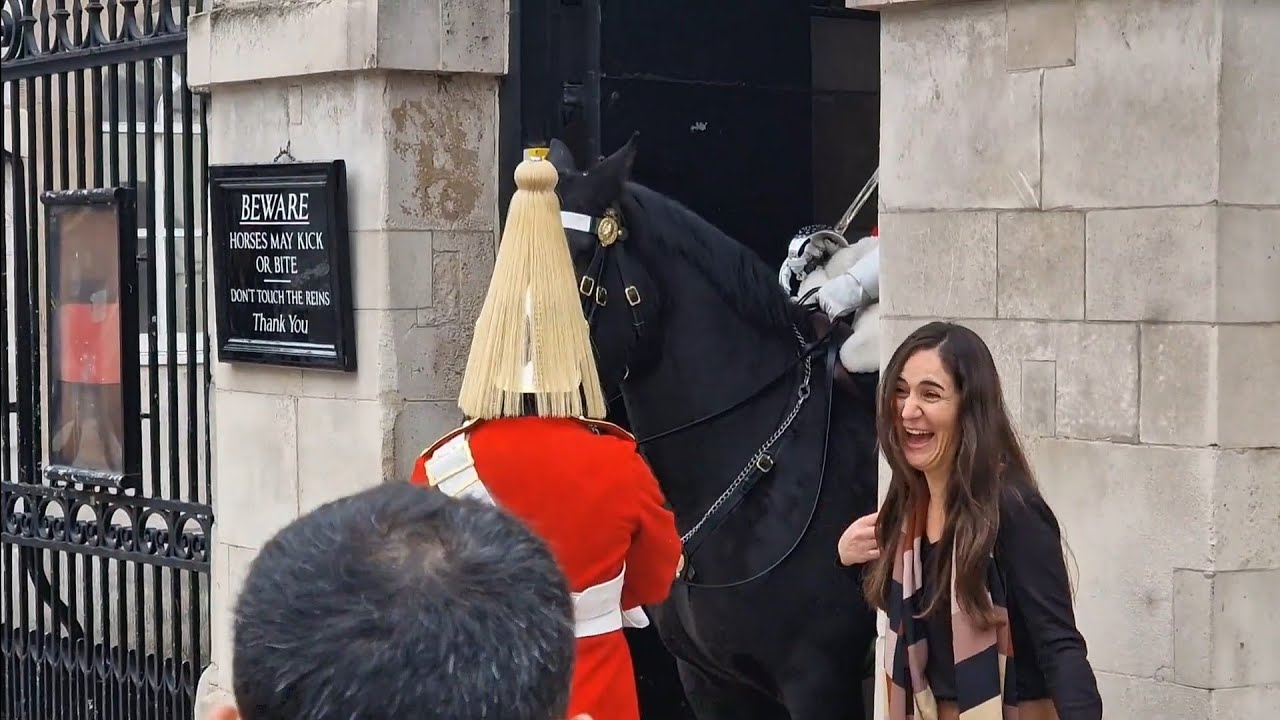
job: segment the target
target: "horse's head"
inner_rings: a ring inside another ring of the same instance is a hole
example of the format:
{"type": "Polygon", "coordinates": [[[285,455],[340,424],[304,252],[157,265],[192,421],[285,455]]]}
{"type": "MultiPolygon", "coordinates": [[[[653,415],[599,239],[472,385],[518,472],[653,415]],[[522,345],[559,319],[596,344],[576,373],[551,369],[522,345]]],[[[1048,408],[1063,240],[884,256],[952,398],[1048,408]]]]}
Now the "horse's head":
{"type": "Polygon", "coordinates": [[[624,206],[624,194],[636,154],[636,138],[635,134],[624,146],[589,169],[581,170],[566,145],[558,140],[552,141],[548,158],[560,173],[557,188],[569,245],[579,278],[579,289],[585,315],[589,323],[602,382],[610,395],[629,374],[638,372],[651,358],[656,348],[660,305],[657,284],[633,247],[638,239],[624,206]]]}

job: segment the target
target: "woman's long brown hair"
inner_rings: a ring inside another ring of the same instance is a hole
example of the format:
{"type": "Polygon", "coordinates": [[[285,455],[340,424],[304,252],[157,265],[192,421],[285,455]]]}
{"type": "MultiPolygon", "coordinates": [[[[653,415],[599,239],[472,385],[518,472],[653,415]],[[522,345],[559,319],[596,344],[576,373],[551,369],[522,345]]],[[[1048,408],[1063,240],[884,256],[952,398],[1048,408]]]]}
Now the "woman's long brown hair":
{"type": "Polygon", "coordinates": [[[957,600],[961,609],[983,627],[990,627],[998,622],[986,588],[988,561],[996,540],[1002,490],[1012,484],[1034,489],[1035,479],[1009,419],[997,369],[988,347],[975,332],[954,323],[932,322],[916,330],[896,350],[882,374],[878,400],[877,439],[892,471],[889,490],[878,517],[876,531],[882,554],[870,564],[864,578],[864,591],[871,604],[886,611],[894,561],[900,554],[904,521],[919,502],[927,502],[929,489],[922,473],[907,464],[897,430],[896,388],[906,361],[919,351],[936,350],[959,395],[958,442],[946,506],[946,522],[939,561],[924,571],[933,573],[934,597],[926,599],[926,615],[949,598],[952,546],[955,550],[957,600]]]}

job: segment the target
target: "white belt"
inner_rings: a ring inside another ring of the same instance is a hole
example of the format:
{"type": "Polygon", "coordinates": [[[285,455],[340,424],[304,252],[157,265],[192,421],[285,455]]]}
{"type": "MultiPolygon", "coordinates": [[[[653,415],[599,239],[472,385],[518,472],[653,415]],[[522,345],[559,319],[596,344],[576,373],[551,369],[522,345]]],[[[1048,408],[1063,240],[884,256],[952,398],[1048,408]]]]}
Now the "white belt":
{"type": "Polygon", "coordinates": [[[622,571],[614,578],[572,594],[575,616],[575,636],[579,638],[599,635],[629,627],[648,627],[649,621],[642,608],[638,607],[623,611],[621,604],[621,596],[625,573],[625,564],[622,571]]]}

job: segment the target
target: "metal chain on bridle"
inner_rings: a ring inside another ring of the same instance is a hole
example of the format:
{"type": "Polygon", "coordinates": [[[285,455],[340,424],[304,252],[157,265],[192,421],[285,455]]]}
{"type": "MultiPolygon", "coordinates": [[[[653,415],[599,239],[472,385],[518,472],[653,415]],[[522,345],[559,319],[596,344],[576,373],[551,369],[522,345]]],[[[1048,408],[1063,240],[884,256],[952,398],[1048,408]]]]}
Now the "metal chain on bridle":
{"type": "MultiPolygon", "coordinates": [[[[769,451],[786,432],[799,414],[811,394],[812,355],[808,353],[804,355],[802,379],[796,393],[797,400],[790,412],[776,430],[752,456],[749,461],[723,493],[713,502],[696,524],[681,537],[682,544],[687,544],[690,540],[751,475],[756,470],[767,472],[772,466],[772,461],[769,451]]],[[[803,352],[806,343],[798,329],[793,326],[793,331],[803,352]]]]}

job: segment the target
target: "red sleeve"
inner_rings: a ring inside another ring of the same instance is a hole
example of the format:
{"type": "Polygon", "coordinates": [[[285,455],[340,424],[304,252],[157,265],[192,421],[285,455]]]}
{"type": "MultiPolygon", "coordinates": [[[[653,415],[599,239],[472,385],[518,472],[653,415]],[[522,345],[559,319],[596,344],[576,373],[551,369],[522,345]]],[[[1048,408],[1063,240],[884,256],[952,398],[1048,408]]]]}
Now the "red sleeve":
{"type": "Polygon", "coordinates": [[[426,454],[424,453],[417,458],[413,465],[409,482],[414,485],[425,486],[429,485],[425,470],[426,454]]]}
{"type": "Polygon", "coordinates": [[[626,559],[626,569],[622,598],[623,608],[659,603],[667,598],[672,586],[682,550],[682,546],[673,515],[665,506],[665,499],[651,470],[640,455],[632,455],[635,479],[637,511],[637,524],[626,559]]]}

